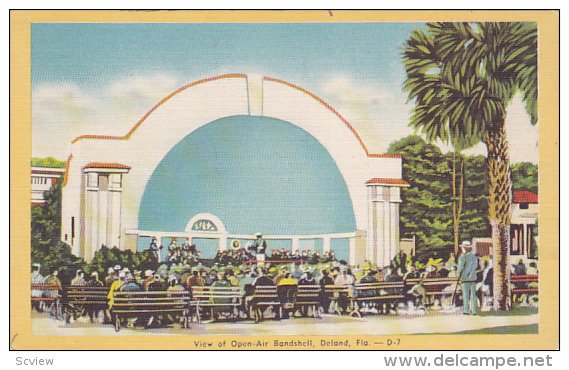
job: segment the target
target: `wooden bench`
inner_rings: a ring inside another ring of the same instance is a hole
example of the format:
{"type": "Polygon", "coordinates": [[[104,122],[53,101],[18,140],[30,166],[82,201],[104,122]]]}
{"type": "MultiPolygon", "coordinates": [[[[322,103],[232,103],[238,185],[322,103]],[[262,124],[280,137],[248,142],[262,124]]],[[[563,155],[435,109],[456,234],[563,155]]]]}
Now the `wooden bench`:
{"type": "MultiPolygon", "coordinates": [[[[422,284],[425,289],[425,293],[427,301],[426,303],[431,305],[434,303],[434,299],[441,299],[443,295],[446,288],[455,284],[459,281],[457,277],[434,277],[432,278],[424,278],[422,281],[422,284]]],[[[409,291],[412,287],[421,281],[421,279],[417,278],[413,278],[405,280],[405,292],[409,291]]]]}
{"type": "Polygon", "coordinates": [[[362,313],[361,310],[365,304],[391,304],[395,305],[403,300],[405,296],[404,293],[405,285],[405,281],[398,281],[394,282],[381,282],[356,284],[354,288],[354,299],[353,297],[354,309],[349,315],[356,315],[360,318],[362,313]]]}
{"type": "Polygon", "coordinates": [[[511,288],[512,302],[514,302],[518,299],[525,294],[526,296],[526,303],[530,303],[530,297],[539,295],[538,281],[539,283],[538,275],[511,275],[511,288]]]}
{"type": "Polygon", "coordinates": [[[68,323],[72,315],[82,316],[87,313],[93,318],[91,315],[108,308],[108,299],[109,287],[99,286],[69,286],[64,291],[62,300],[65,308],[65,322],[68,323]]]}
{"type": "Polygon", "coordinates": [[[31,284],[31,300],[32,304],[37,303],[39,308],[42,312],[44,306],[49,306],[48,308],[50,315],[58,319],[62,317],[62,311],[60,301],[60,296],[61,286],[56,284],[31,284]]]}
{"type": "Polygon", "coordinates": [[[444,278],[428,278],[423,280],[423,285],[426,291],[427,304],[430,306],[434,305],[436,301],[434,300],[438,299],[442,307],[442,303],[441,301],[444,294],[444,291],[447,287],[452,286],[458,283],[458,277],[446,277],[444,278]]]}
{"type": "Polygon", "coordinates": [[[353,303],[352,299],[353,287],[349,286],[326,285],[324,288],[324,293],[330,297],[331,301],[330,305],[332,312],[342,316],[342,313],[340,305],[340,301],[345,298],[348,312],[353,311],[353,303]]]}
{"type": "Polygon", "coordinates": [[[532,284],[531,288],[529,285],[531,283],[538,283],[538,275],[511,275],[511,282],[512,286],[511,293],[514,294],[538,294],[539,290],[537,284],[532,284]],[[522,285],[522,287],[517,287],[518,285],[522,285]]]}
{"type": "Polygon", "coordinates": [[[294,304],[295,306],[295,310],[300,310],[302,311],[306,309],[312,308],[312,315],[316,318],[320,318],[320,303],[321,287],[318,285],[298,285],[294,304]]]}
{"type": "Polygon", "coordinates": [[[230,308],[235,310],[243,306],[243,293],[240,287],[223,287],[201,286],[196,286],[192,288],[192,298],[191,305],[194,309],[193,312],[195,315],[198,322],[201,322],[202,312],[203,309],[210,309],[211,319],[215,320],[215,308],[230,308]]]}
{"type": "Polygon", "coordinates": [[[59,299],[59,292],[62,288],[58,285],[42,284],[31,284],[31,289],[32,293],[31,302],[42,302],[46,303],[55,301],[55,300],[59,299]],[[38,295],[38,292],[40,296],[34,297],[34,290],[38,295]]]}
{"type": "Polygon", "coordinates": [[[256,286],[251,300],[251,309],[252,309],[254,318],[257,323],[264,319],[263,314],[263,310],[269,307],[273,307],[276,315],[276,319],[281,319],[281,302],[278,293],[278,286],[256,286]]]}
{"type": "Polygon", "coordinates": [[[121,319],[134,318],[148,318],[160,315],[165,315],[179,316],[183,327],[187,328],[189,325],[189,314],[191,299],[191,291],[117,291],[113,293],[113,303],[110,312],[114,320],[115,330],[119,331],[121,327],[121,319]]]}

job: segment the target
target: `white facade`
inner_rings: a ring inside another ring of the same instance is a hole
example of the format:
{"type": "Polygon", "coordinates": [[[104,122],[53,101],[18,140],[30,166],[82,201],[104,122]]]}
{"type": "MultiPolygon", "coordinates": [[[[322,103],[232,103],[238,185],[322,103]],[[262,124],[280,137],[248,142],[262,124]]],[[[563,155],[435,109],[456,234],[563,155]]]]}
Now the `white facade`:
{"type": "MultiPolygon", "coordinates": [[[[101,245],[135,249],[137,235],[182,236],[187,234],[187,230],[138,230],[138,210],[147,181],[163,157],[182,139],[204,125],[220,118],[236,115],[264,116],[284,120],[305,130],[324,146],[335,161],[346,182],[353,206],[357,228],[348,237],[350,241],[350,263],[360,263],[366,258],[385,265],[399,249],[399,188],[407,185],[401,178],[401,157],[370,153],[356,131],[338,112],[317,96],[295,85],[274,78],[239,74],[230,74],[205,79],[193,82],[175,91],[156,105],[124,136],[118,137],[91,135],[75,139],[72,143],[63,190],[62,240],[72,234],[77,237],[71,243],[74,253],[89,260],[101,245]],[[89,178],[109,177],[105,188],[90,186],[89,178]]],[[[217,232],[221,249],[231,236],[217,232]]],[[[299,239],[311,237],[304,235],[288,235],[296,245],[299,239]]],[[[329,237],[323,236],[325,245],[329,247],[329,237]]],[[[188,222],[196,216],[188,214],[188,222]]]]}
{"type": "Polygon", "coordinates": [[[50,190],[52,186],[56,183],[56,181],[64,175],[65,170],[61,168],[33,167],[31,169],[31,202],[32,206],[41,206],[45,203],[44,196],[44,192],[50,190]]]}
{"type": "Polygon", "coordinates": [[[511,244],[511,256],[521,256],[525,258],[532,257],[534,253],[532,250],[532,240],[538,242],[537,237],[535,234],[535,228],[538,222],[539,206],[537,202],[537,195],[534,193],[536,199],[531,202],[516,200],[515,193],[514,194],[514,201],[512,204],[512,213],[510,230],[511,244]]]}

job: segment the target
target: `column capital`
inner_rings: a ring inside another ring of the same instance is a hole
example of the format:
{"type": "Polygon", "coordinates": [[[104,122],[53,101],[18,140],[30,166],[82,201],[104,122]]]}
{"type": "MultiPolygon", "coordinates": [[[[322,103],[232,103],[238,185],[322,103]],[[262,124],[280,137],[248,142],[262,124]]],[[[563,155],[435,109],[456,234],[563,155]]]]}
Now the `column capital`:
{"type": "Polygon", "coordinates": [[[373,202],[384,202],[399,203],[402,201],[400,195],[400,190],[401,186],[389,185],[368,185],[369,189],[369,200],[373,202]]]}

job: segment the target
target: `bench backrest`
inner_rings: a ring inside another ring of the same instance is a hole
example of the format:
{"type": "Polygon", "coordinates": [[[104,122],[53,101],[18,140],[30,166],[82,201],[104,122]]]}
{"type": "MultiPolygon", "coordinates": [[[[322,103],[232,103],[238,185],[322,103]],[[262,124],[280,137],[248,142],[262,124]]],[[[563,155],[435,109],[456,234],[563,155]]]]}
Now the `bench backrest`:
{"type": "Polygon", "coordinates": [[[107,304],[108,299],[109,287],[99,286],[69,286],[65,288],[64,296],[66,303],[70,304],[93,305],[103,305],[107,304]]]}
{"type": "Polygon", "coordinates": [[[296,299],[295,304],[318,304],[320,300],[321,287],[317,285],[298,285],[296,293],[296,299]]]}
{"type": "Polygon", "coordinates": [[[232,301],[237,299],[241,299],[243,294],[241,288],[233,286],[229,287],[198,286],[194,286],[196,287],[192,287],[192,296],[194,301],[232,301]]]}
{"type": "Polygon", "coordinates": [[[361,300],[371,299],[378,300],[385,300],[403,298],[403,291],[405,287],[405,283],[402,281],[395,281],[393,282],[360,283],[355,285],[354,288],[356,299],[361,300]]]}
{"type": "Polygon", "coordinates": [[[324,290],[325,294],[336,294],[334,293],[343,294],[347,294],[351,291],[352,287],[350,286],[329,285],[325,285],[324,290]]]}
{"type": "Polygon", "coordinates": [[[278,292],[278,286],[256,286],[253,295],[253,300],[258,304],[269,304],[276,303],[274,304],[280,303],[278,292]]]}
{"type": "Polygon", "coordinates": [[[134,312],[141,313],[146,312],[153,313],[180,311],[187,309],[191,301],[191,291],[119,291],[113,292],[113,303],[112,310],[115,312],[134,312]]]}
{"type": "Polygon", "coordinates": [[[61,286],[54,284],[31,284],[31,301],[52,301],[58,299],[58,291],[61,290],[61,286]]]}
{"type": "Polygon", "coordinates": [[[458,282],[458,278],[454,277],[448,277],[444,278],[429,278],[423,280],[423,285],[425,288],[427,294],[434,295],[442,295],[444,289],[458,282]]]}
{"type": "Polygon", "coordinates": [[[511,283],[523,283],[538,282],[538,275],[511,275],[511,283]]]}
{"type": "Polygon", "coordinates": [[[537,275],[511,275],[511,294],[537,294],[539,291],[537,284],[539,280],[537,275]],[[530,286],[529,283],[535,283],[530,286]]]}

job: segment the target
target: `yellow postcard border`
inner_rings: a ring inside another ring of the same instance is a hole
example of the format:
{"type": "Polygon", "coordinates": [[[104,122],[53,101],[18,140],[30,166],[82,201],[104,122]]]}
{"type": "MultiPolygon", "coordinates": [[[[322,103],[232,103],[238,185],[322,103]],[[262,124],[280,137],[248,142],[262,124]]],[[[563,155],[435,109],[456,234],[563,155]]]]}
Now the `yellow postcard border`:
{"type": "MultiPolygon", "coordinates": [[[[184,11],[68,10],[15,10],[10,12],[10,328],[11,348],[15,350],[72,350],[110,349],[114,350],[147,349],[182,350],[197,349],[193,343],[195,339],[211,341],[216,349],[230,349],[220,345],[229,339],[246,340],[252,336],[193,336],[190,329],[187,336],[170,336],[171,340],[156,341],[152,336],[36,336],[32,335],[29,278],[30,252],[30,211],[31,103],[31,23],[106,22],[110,23],[165,22],[345,22],[503,21],[537,21],[539,38],[539,134],[540,172],[539,176],[540,204],[540,244],[548,248],[540,248],[540,311],[539,334],[521,334],[476,335],[476,340],[466,340],[465,335],[427,335],[365,336],[370,342],[385,342],[389,338],[400,338],[399,346],[373,345],[351,349],[394,350],[465,350],[469,349],[504,350],[550,350],[559,348],[559,12],[555,10],[496,10],[474,11],[462,10],[368,11],[184,11]]],[[[280,349],[271,345],[275,339],[314,339],[314,350],[334,348],[320,346],[320,339],[339,339],[336,336],[263,336],[270,344],[265,349],[280,349]]],[[[364,336],[347,335],[340,338],[353,341],[364,336]]]]}

